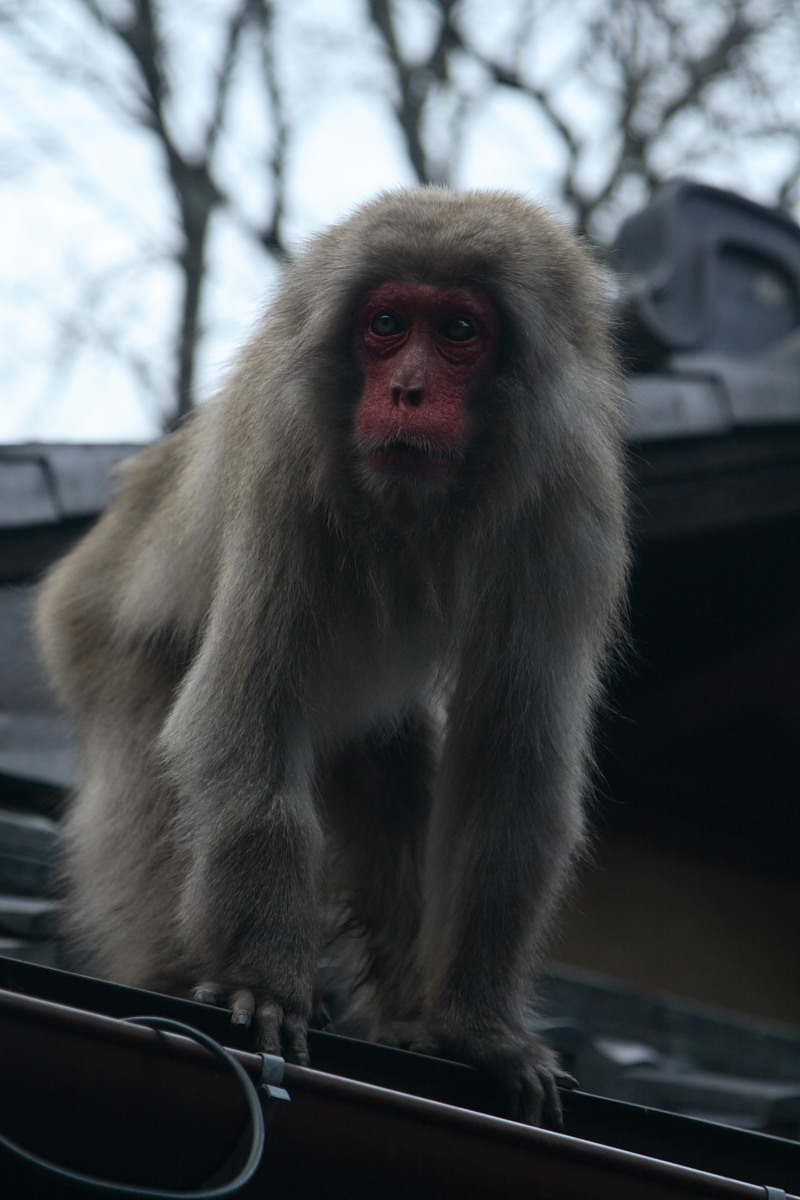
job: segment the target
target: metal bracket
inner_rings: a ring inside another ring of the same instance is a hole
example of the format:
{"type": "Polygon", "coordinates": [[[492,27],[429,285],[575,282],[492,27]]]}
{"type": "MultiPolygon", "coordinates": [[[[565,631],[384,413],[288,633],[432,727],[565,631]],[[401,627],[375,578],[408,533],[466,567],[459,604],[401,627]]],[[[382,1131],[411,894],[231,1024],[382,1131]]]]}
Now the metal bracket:
{"type": "Polygon", "coordinates": [[[285,1101],[290,1102],[291,1098],[288,1092],[281,1086],[283,1082],[285,1069],[285,1060],[280,1056],[268,1054],[260,1054],[262,1065],[259,1083],[259,1089],[269,1101],[285,1101]]]}

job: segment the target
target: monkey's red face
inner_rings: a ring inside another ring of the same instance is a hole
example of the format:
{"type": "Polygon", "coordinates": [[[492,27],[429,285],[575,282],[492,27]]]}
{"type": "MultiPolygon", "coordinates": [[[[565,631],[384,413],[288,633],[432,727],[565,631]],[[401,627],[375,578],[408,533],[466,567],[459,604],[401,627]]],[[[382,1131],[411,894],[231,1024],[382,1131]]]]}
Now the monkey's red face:
{"type": "Polygon", "coordinates": [[[372,291],[361,309],[358,325],[358,347],[366,381],[356,420],[356,438],[375,472],[403,476],[425,476],[450,472],[463,456],[467,441],[474,393],[494,365],[498,341],[498,318],[493,304],[475,287],[385,282],[372,291]]]}

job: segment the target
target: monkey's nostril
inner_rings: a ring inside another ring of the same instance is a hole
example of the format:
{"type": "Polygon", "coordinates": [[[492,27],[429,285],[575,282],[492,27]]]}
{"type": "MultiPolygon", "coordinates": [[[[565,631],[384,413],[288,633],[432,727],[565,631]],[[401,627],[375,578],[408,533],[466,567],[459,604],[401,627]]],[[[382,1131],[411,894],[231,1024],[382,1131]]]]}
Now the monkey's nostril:
{"type": "Polygon", "coordinates": [[[419,407],[423,399],[423,388],[410,388],[402,386],[396,386],[392,388],[392,397],[393,403],[397,406],[402,406],[414,408],[419,407]]]}

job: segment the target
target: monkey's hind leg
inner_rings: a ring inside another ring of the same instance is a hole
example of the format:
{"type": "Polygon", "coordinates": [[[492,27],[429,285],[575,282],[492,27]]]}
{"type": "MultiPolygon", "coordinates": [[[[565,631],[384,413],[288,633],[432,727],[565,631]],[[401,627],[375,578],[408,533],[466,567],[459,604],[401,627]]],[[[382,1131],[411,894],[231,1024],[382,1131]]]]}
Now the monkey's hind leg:
{"type": "Polygon", "coordinates": [[[65,915],[63,923],[64,938],[86,972],[117,982],[161,992],[184,994],[186,982],[177,945],[174,923],[180,867],[176,860],[169,827],[170,798],[165,787],[155,783],[145,763],[126,756],[124,760],[90,771],[86,783],[75,796],[62,824],[62,859],[65,882],[65,915]]]}
{"type": "Polygon", "coordinates": [[[333,849],[333,892],[343,911],[345,931],[351,937],[356,978],[354,1012],[369,1018],[373,1040],[389,1039],[394,1024],[416,1019],[420,1009],[421,983],[417,965],[417,941],[420,923],[422,863],[425,833],[430,809],[430,785],[434,767],[433,733],[426,713],[413,713],[395,727],[379,729],[350,746],[322,771],[319,783],[323,809],[333,849]]]}

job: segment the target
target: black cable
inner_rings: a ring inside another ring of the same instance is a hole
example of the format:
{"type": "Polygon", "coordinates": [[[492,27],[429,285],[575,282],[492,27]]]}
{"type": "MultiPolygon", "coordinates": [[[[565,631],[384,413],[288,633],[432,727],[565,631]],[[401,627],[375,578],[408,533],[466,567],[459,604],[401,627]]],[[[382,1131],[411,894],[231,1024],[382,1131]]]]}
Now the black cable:
{"type": "Polygon", "coordinates": [[[156,1030],[174,1032],[191,1039],[204,1046],[224,1062],[242,1084],[247,1102],[252,1134],[250,1150],[244,1165],[232,1181],[224,1185],[193,1191],[166,1191],[104,1180],[59,1166],[21,1147],[0,1133],[0,1146],[13,1156],[52,1179],[80,1186],[88,1190],[111,1196],[120,1196],[145,1200],[224,1200],[237,1194],[252,1178],[260,1163],[265,1143],[265,1123],[258,1089],[237,1060],[225,1047],[204,1033],[180,1022],[162,1017],[140,1016],[125,1019],[127,1023],[144,1025],[156,1030]]]}

